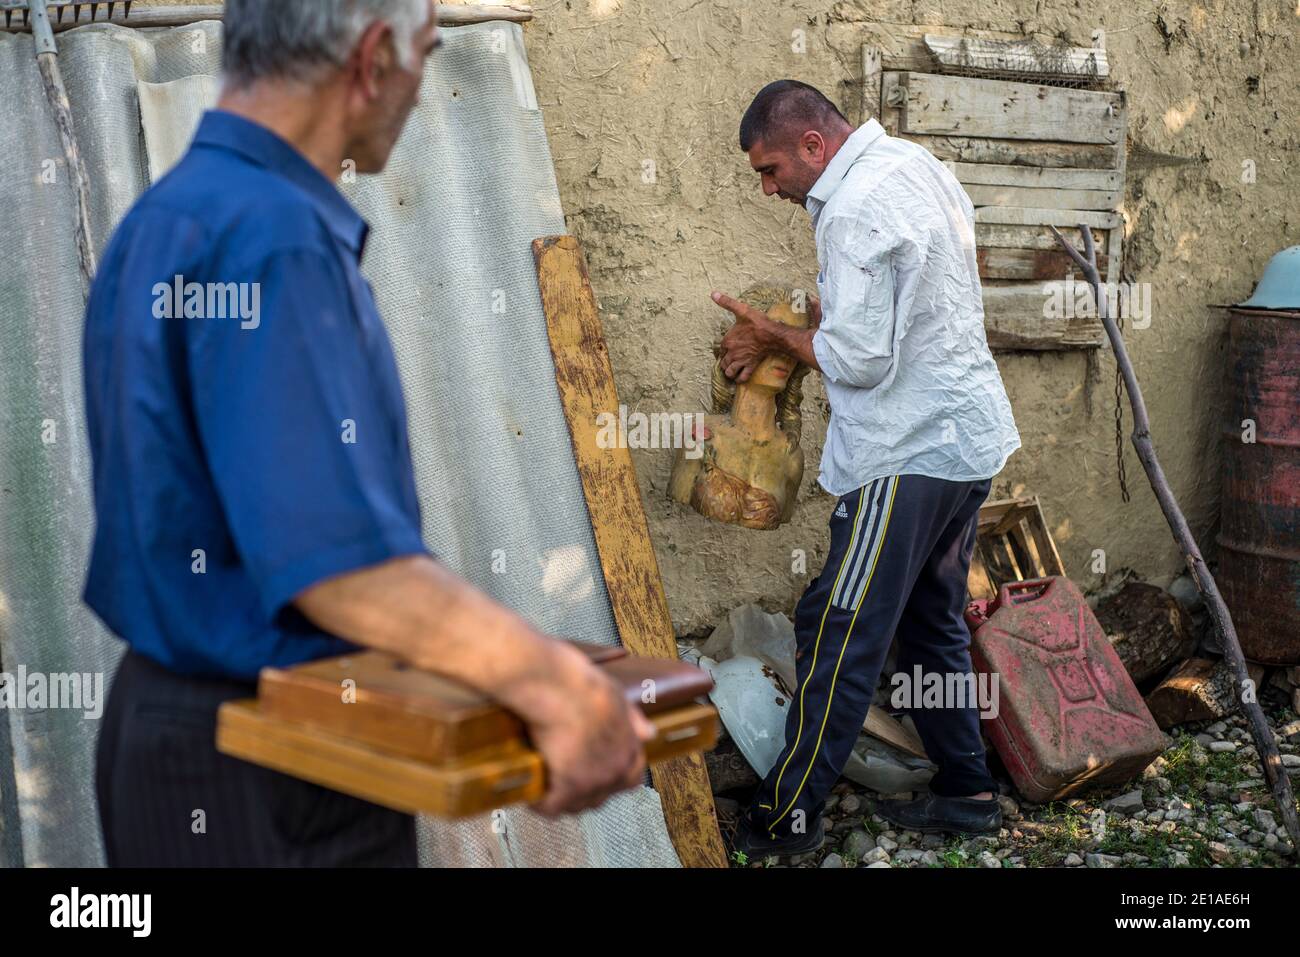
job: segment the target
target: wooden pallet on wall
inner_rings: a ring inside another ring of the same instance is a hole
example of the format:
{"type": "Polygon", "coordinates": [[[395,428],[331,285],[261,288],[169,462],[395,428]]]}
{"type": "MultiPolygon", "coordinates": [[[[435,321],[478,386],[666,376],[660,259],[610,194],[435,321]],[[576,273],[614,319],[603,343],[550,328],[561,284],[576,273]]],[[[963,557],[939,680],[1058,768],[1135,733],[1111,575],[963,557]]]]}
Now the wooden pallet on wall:
{"type": "Polygon", "coordinates": [[[1106,283],[1120,283],[1122,273],[1123,219],[1118,211],[1124,196],[1128,113],[1125,95],[1110,82],[1110,64],[1095,37],[1093,47],[1063,47],[1054,41],[954,28],[877,23],[864,26],[862,120],[874,116],[890,134],[922,145],[952,170],[974,205],[987,339],[994,351],[1035,351],[1106,347],[1102,323],[1071,296],[1074,267],[1059,251],[1049,227],[1065,227],[1067,236],[1076,240],[1078,224],[1089,224],[1099,240],[1099,261],[1106,283]]]}

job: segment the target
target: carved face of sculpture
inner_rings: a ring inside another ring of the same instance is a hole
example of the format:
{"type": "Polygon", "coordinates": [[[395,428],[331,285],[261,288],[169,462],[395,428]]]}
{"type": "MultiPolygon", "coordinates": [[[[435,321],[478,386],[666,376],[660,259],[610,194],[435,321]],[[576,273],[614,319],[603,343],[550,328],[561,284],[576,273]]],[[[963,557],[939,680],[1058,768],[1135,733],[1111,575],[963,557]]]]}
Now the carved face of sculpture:
{"type": "MultiPolygon", "coordinates": [[[[790,518],[803,472],[803,452],[800,444],[802,379],[809,369],[787,353],[764,356],[747,381],[735,383],[725,377],[719,362],[714,364],[712,383],[712,412],[705,421],[712,438],[705,440],[703,457],[688,459],[679,451],[672,475],[669,492],[674,499],[715,520],[757,529],[773,529],[790,518]]],[[[793,308],[791,287],[769,284],[756,285],[741,296],[743,301],[765,311],[770,319],[797,328],[808,328],[810,316],[793,308]]]]}
{"type": "MultiPolygon", "coordinates": [[[[788,386],[792,375],[799,368],[799,364],[794,357],[784,353],[767,355],[758,365],[748,381],[741,386],[780,392],[788,386]]],[[[768,318],[786,325],[803,329],[808,327],[808,314],[795,312],[790,303],[780,302],[767,311],[768,318]]]]}

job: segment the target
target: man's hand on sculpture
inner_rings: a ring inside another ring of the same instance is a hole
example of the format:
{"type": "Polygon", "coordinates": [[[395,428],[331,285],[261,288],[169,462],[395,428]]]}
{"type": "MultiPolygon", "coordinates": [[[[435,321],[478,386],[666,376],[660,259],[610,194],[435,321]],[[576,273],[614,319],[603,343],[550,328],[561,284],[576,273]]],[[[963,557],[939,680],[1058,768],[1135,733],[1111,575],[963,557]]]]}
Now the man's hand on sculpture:
{"type": "Polygon", "coordinates": [[[771,342],[766,333],[766,325],[772,322],[762,311],[716,291],[712,295],[713,302],[736,315],[736,322],[722,339],[720,358],[724,374],[733,381],[746,381],[764,356],[771,348],[771,342]]]}
{"type": "Polygon", "coordinates": [[[799,328],[774,320],[757,308],[716,291],[712,293],[713,301],[736,316],[736,322],[722,340],[720,358],[723,373],[734,382],[746,382],[765,356],[772,353],[786,354],[805,365],[820,372],[821,368],[813,346],[814,335],[822,317],[821,302],[815,297],[807,297],[807,308],[810,322],[808,328],[799,328]]]}

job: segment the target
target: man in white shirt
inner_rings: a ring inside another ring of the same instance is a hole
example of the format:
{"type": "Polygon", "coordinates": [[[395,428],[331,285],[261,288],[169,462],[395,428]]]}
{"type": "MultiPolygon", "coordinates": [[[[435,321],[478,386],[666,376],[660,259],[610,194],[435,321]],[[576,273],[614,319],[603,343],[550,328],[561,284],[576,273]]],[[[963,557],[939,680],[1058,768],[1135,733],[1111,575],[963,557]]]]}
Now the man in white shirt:
{"type": "MultiPolygon", "coordinates": [[[[864,722],[891,640],[898,638],[898,670],[907,676],[939,674],[946,689],[973,689],[964,604],[979,510],[992,481],[1020,442],[1000,375],[987,346],[975,250],[973,205],[951,172],[920,146],[887,135],[874,119],[856,130],[825,96],[807,84],[783,79],[761,90],[741,121],[741,144],[766,193],[805,206],[812,215],[819,263],[818,298],[810,299],[811,329],[797,329],[771,321],[757,310],[715,291],[713,300],[738,318],[722,342],[722,368],[732,380],[745,381],[765,354],[786,352],[821,372],[832,411],[819,474],[822,487],[839,498],[830,517],[831,546],[825,568],[808,586],[796,610],[798,687],[788,715],[785,746],[736,832],[736,848],[750,854],[801,853],[822,844],[821,811],[864,722]]],[[[941,705],[911,712],[928,753],[938,768],[927,795],[913,801],[881,801],[877,812],[905,829],[967,833],[995,832],[1001,823],[996,784],[988,774],[978,721],[978,702],[956,693],[941,705]]]]}

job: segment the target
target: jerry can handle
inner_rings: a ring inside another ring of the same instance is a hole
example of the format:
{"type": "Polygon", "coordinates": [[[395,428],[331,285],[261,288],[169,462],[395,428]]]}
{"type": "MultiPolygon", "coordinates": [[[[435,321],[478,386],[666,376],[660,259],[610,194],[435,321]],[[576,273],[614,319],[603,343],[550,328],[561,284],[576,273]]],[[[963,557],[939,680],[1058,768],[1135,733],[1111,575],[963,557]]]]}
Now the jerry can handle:
{"type": "Polygon", "coordinates": [[[1001,587],[997,602],[997,606],[1022,605],[1040,599],[1052,585],[1054,581],[1053,577],[1006,583],[1001,587]]]}

